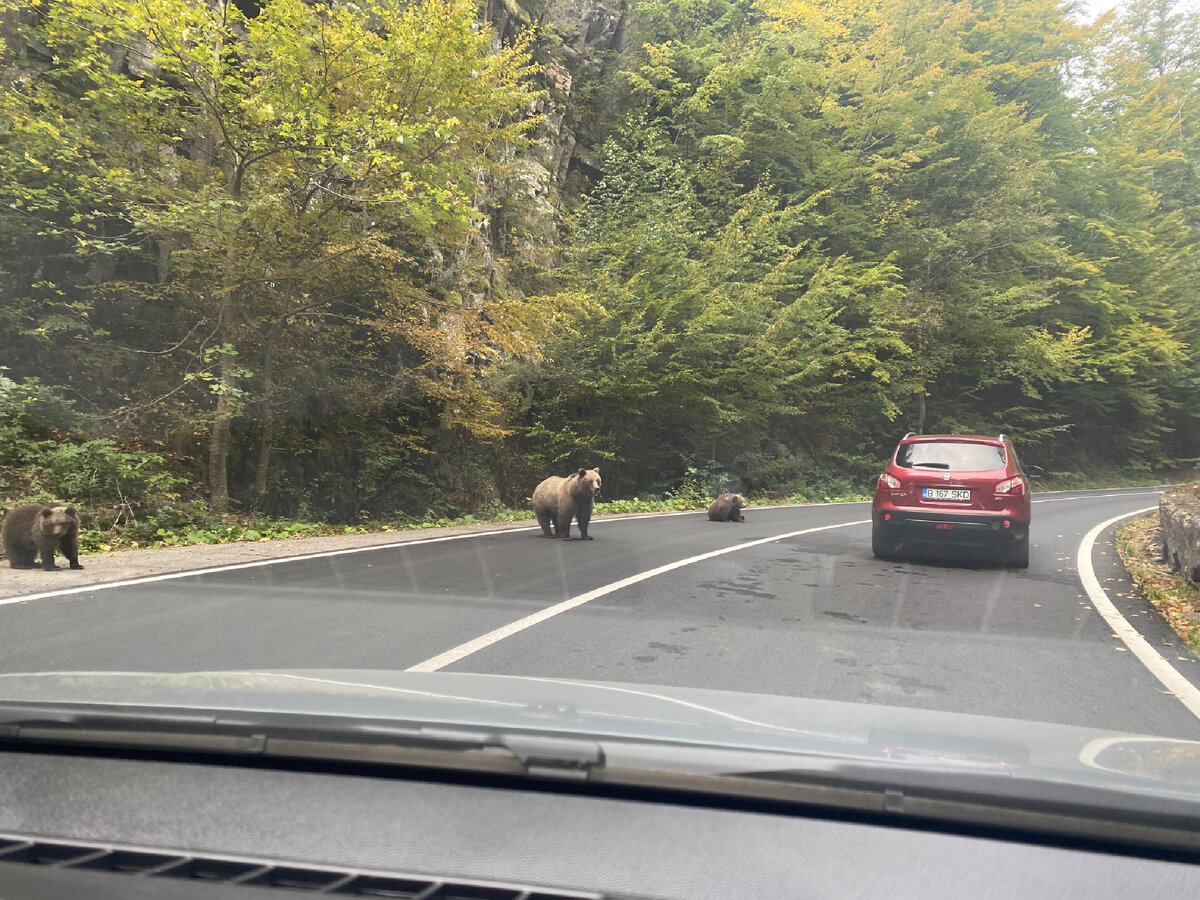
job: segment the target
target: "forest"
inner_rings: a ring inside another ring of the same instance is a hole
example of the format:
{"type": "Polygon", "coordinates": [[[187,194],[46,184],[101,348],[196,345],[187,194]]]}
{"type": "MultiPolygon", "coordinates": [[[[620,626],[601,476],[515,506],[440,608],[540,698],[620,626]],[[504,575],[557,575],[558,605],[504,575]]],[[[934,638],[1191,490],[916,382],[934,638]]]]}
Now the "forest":
{"type": "Polygon", "coordinates": [[[1175,477],[1200,463],[1200,17],[1188,1],[1131,0],[1089,24],[1075,3],[1049,0],[163,0],[0,0],[0,507],[51,497],[76,503],[95,527],[227,513],[346,524],[524,511],[539,479],[584,465],[604,472],[604,499],[695,496],[732,488],[757,497],[824,498],[868,493],[887,455],[906,431],[1012,434],[1023,459],[1062,477],[1175,477]]]}

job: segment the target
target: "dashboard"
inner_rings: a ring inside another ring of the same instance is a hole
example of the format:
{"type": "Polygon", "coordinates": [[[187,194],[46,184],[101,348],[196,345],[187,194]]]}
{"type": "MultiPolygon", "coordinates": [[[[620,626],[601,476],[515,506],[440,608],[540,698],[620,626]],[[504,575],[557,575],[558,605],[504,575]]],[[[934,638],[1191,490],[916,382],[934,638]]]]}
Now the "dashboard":
{"type": "Polygon", "coordinates": [[[461,781],[374,771],[248,766],[190,760],[47,752],[0,753],[0,900],[24,900],[73,897],[264,900],[306,894],[450,900],[570,900],[574,898],[877,898],[1050,897],[1086,900],[1109,896],[1170,897],[1200,896],[1200,865],[1190,861],[1044,843],[1007,834],[963,833],[898,826],[883,816],[850,818],[803,810],[707,803],[653,791],[606,794],[578,784],[461,781]]]}

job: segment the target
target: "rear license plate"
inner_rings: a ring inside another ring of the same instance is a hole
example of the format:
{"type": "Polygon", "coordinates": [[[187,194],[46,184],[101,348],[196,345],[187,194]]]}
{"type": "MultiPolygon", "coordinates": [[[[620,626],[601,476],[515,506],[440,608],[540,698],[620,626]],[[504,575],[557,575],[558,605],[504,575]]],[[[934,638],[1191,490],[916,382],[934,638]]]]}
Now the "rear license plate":
{"type": "Polygon", "coordinates": [[[970,491],[966,489],[934,488],[922,488],[922,499],[929,500],[970,501],[970,491]]]}

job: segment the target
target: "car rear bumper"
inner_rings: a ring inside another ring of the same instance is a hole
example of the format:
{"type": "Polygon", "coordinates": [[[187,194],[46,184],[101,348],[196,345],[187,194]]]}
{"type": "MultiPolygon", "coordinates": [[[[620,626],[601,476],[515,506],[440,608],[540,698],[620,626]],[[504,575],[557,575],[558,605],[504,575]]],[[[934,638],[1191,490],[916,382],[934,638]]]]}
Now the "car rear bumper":
{"type": "Polygon", "coordinates": [[[875,527],[890,533],[899,541],[934,541],[942,543],[993,545],[998,542],[1016,543],[1028,539],[1029,524],[1007,512],[998,513],[973,511],[963,512],[935,509],[892,509],[873,511],[872,518],[875,527]]]}

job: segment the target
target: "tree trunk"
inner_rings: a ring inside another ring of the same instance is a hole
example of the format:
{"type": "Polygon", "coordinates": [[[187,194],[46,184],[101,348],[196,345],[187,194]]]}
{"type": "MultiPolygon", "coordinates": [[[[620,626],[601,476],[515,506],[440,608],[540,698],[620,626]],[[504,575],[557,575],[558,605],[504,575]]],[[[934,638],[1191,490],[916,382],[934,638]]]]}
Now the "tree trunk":
{"type": "Polygon", "coordinates": [[[226,396],[218,395],[214,420],[210,435],[209,460],[210,506],[217,513],[227,511],[229,501],[227,473],[228,450],[230,434],[230,418],[226,396]]]}
{"type": "MultiPolygon", "coordinates": [[[[209,475],[210,507],[221,514],[229,508],[228,463],[234,391],[236,387],[235,358],[229,350],[235,347],[236,329],[236,302],[238,255],[236,227],[226,238],[225,269],[221,290],[219,332],[222,343],[216,362],[218,372],[216,405],[209,446],[209,475]]],[[[240,203],[242,171],[235,153],[233,157],[220,163],[230,196],[240,203]]],[[[219,36],[213,46],[214,73],[220,72],[224,41],[219,36]]],[[[215,119],[210,130],[215,149],[221,143],[217,137],[223,130],[215,119]]],[[[217,98],[221,92],[220,80],[214,75],[210,84],[211,96],[217,98]]]]}
{"type": "Polygon", "coordinates": [[[273,415],[267,402],[268,411],[265,415],[260,434],[260,440],[255,479],[251,489],[252,507],[256,511],[261,509],[267,490],[267,477],[269,469],[271,447],[274,437],[274,426],[273,415]]]}
{"type": "Polygon", "coordinates": [[[260,510],[266,494],[271,448],[274,439],[275,423],[271,395],[273,384],[273,355],[272,338],[269,334],[264,360],[262,377],[263,409],[259,448],[254,480],[250,493],[252,500],[252,509],[260,510]]]}
{"type": "Polygon", "coordinates": [[[923,387],[918,393],[918,413],[916,431],[917,435],[924,434],[926,415],[926,402],[927,396],[923,387]]]}
{"type": "MultiPolygon", "coordinates": [[[[215,512],[226,512],[229,502],[228,479],[228,458],[233,411],[230,402],[235,385],[234,356],[223,351],[217,354],[218,384],[214,418],[210,436],[209,455],[209,475],[210,505],[215,512]]],[[[220,333],[226,346],[231,344],[234,307],[232,296],[232,286],[228,286],[221,307],[221,324],[220,333]]]]}
{"type": "Polygon", "coordinates": [[[229,504],[228,475],[228,459],[232,419],[234,412],[232,403],[236,386],[236,356],[228,351],[236,346],[236,303],[235,299],[238,253],[235,234],[230,240],[226,254],[226,268],[223,280],[219,332],[222,344],[216,360],[218,373],[214,419],[210,435],[209,458],[209,475],[210,505],[215,512],[225,512],[229,504]]]}

